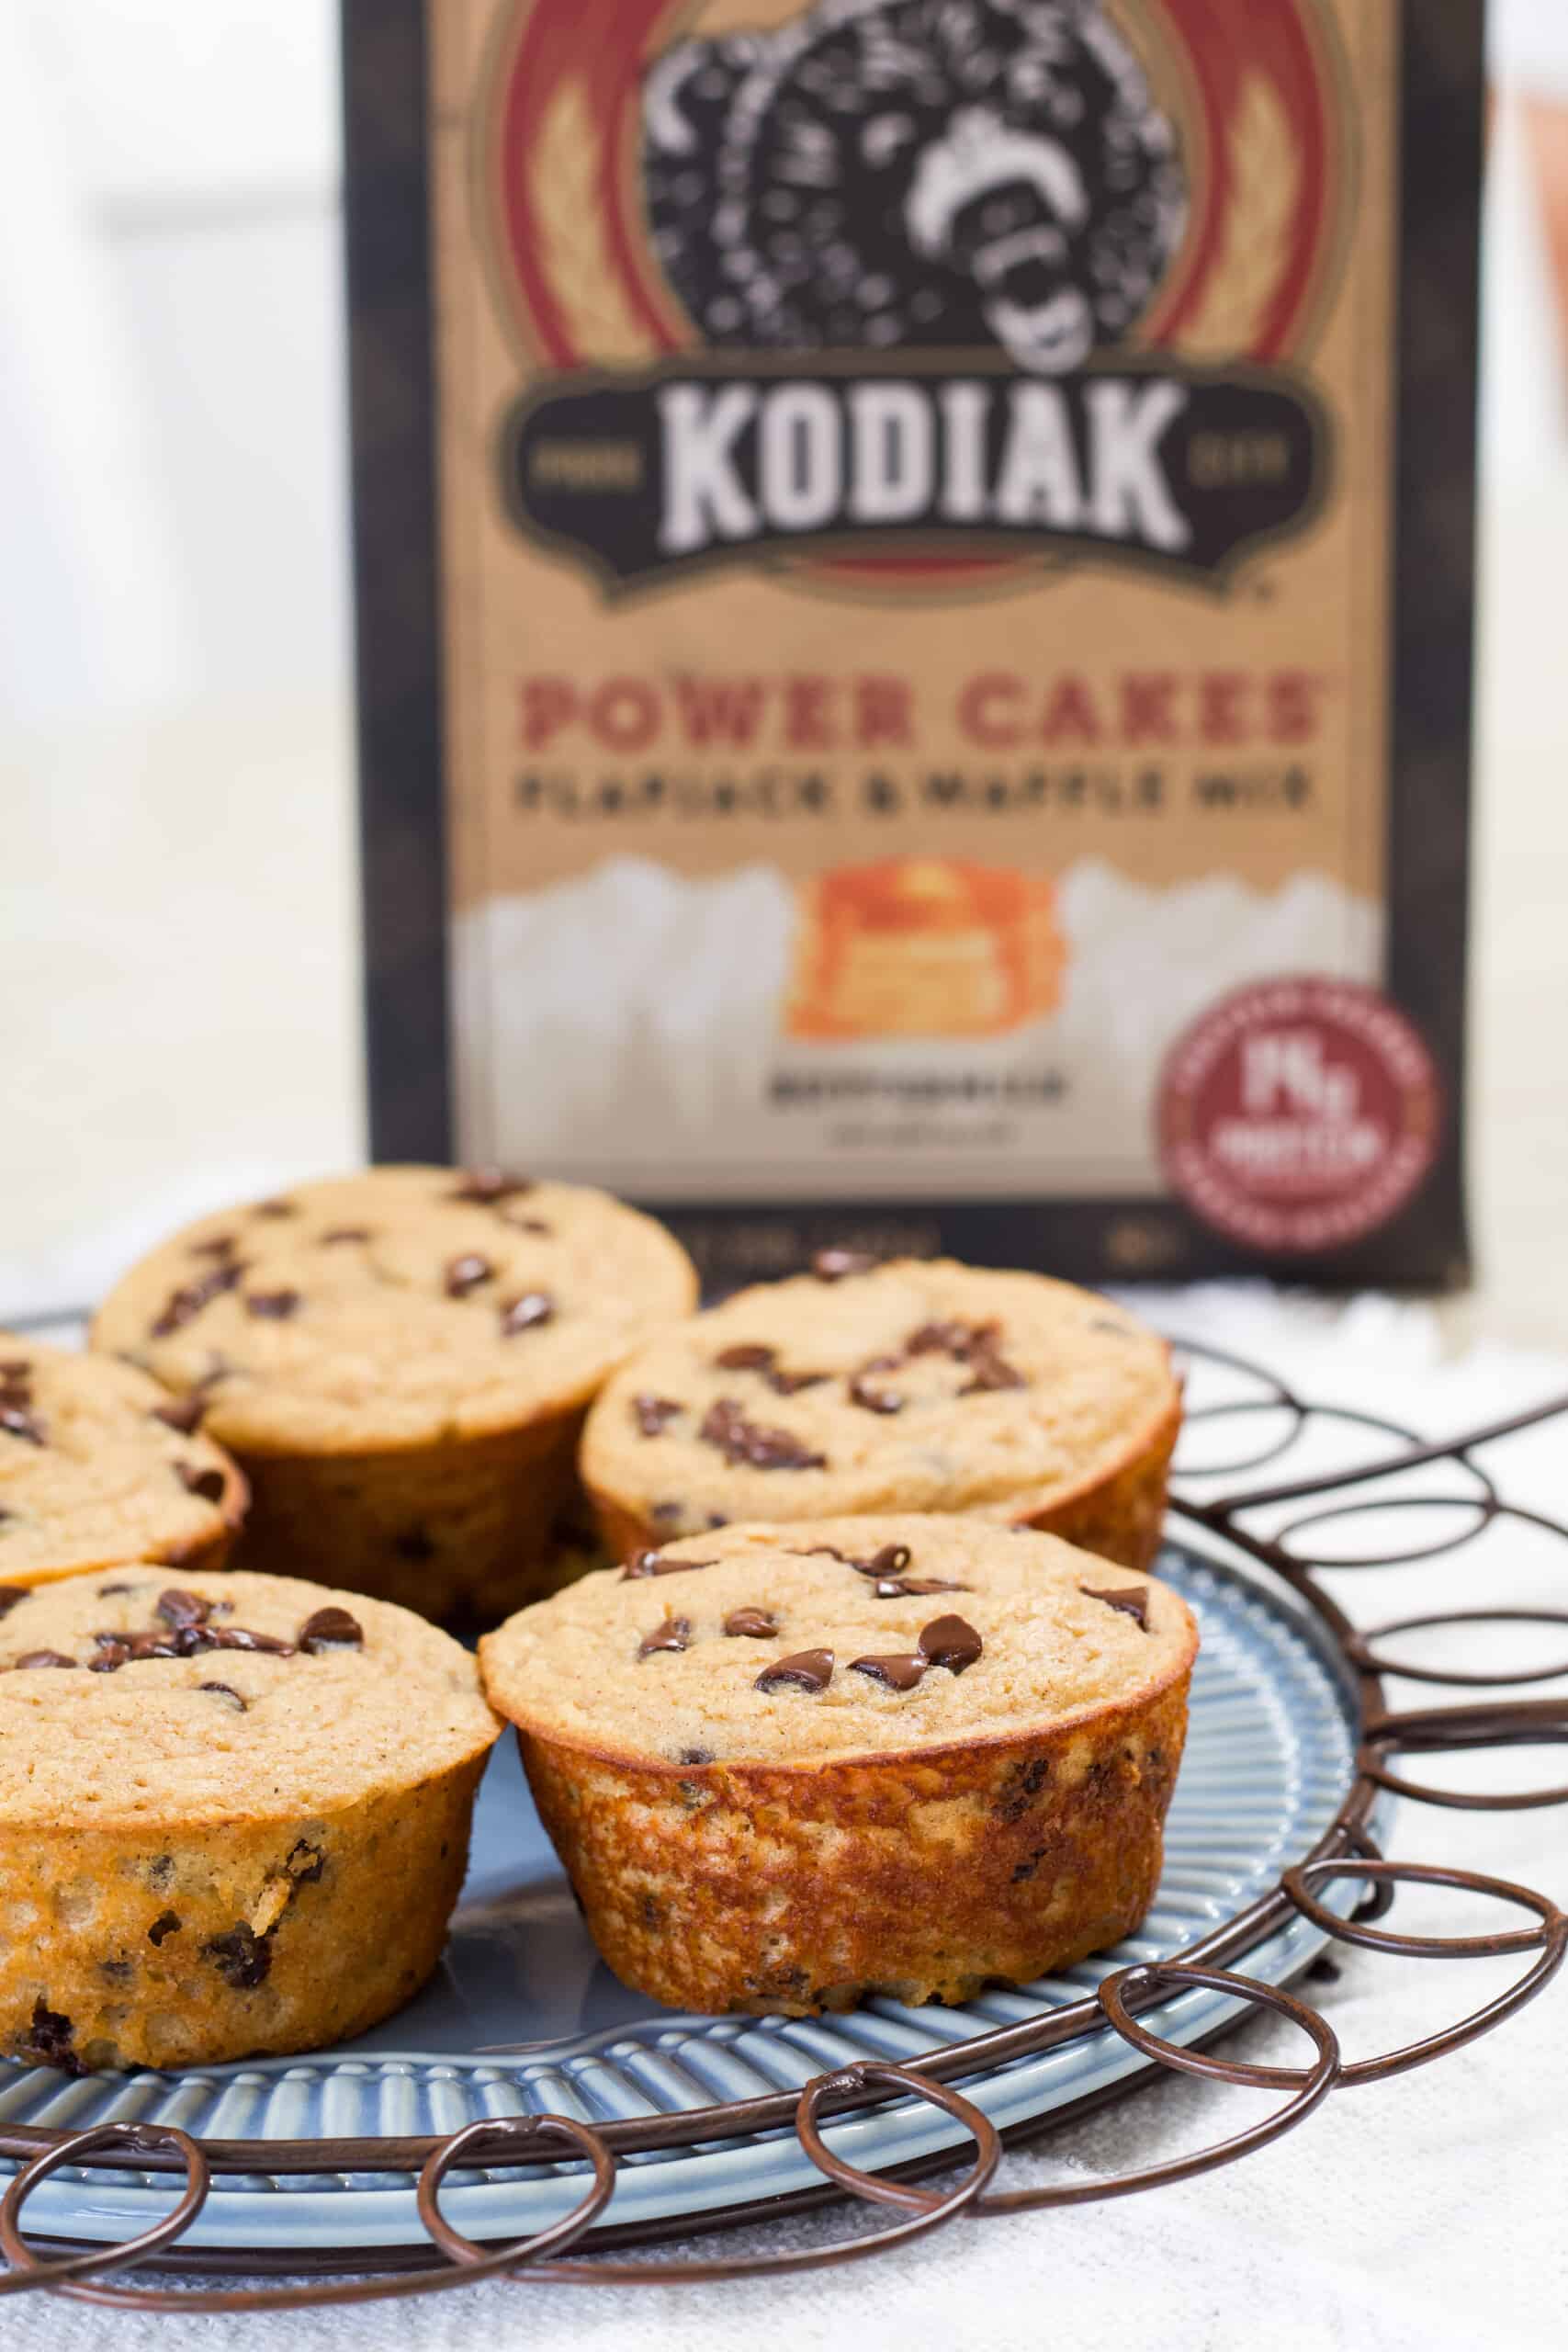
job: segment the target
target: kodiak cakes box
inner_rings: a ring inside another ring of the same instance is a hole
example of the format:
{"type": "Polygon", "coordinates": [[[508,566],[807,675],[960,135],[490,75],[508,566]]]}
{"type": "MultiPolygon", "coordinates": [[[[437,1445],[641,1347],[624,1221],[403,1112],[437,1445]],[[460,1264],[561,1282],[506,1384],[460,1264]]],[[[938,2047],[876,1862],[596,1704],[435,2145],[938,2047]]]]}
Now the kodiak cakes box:
{"type": "Polygon", "coordinates": [[[1334,1281],[1455,1282],[1467,1263],[1461,1183],[1477,240],[1483,90],[1480,0],[347,0],[344,47],[372,1139],[378,1158],[462,1157],[600,1182],[671,1217],[718,1284],[788,1270],[823,1241],[1035,1265],[1093,1280],[1252,1269],[1334,1281]]]}

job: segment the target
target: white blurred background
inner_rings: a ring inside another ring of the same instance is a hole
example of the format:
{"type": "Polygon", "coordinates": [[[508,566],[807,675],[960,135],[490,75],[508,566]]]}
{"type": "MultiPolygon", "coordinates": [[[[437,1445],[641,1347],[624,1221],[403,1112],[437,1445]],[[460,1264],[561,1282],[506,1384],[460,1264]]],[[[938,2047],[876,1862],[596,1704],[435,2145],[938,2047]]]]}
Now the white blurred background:
{"type": "MultiPolygon", "coordinates": [[[[353,797],[336,9],[322,0],[6,0],[0,15],[0,1316],[89,1298],[137,1247],[197,1207],[353,1160],[363,1153],[353,797]]],[[[1472,1169],[1483,1281],[1448,1321],[1527,1340],[1568,1337],[1568,1270],[1557,1271],[1568,1175],[1568,0],[1494,0],[1495,127],[1487,204],[1483,597],[1472,1169]]]]}

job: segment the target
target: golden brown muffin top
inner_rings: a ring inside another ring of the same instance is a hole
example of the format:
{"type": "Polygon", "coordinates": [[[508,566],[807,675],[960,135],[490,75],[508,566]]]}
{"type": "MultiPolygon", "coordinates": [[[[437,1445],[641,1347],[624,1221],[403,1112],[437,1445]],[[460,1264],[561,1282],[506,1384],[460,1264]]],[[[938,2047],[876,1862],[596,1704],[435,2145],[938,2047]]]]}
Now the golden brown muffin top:
{"type": "Polygon", "coordinates": [[[678,1766],[756,1761],[808,1767],[859,1754],[930,1751],[1052,1728],[1144,1697],[1189,1671],[1198,1639],[1187,1605],[1165,1585],[1105,1563],[1051,1536],[956,1517],[904,1515],[731,1527],[637,1555],[626,1567],[599,1572],[516,1615],[480,1643],[481,1670],[491,1702],[525,1731],[582,1747],[678,1766]]]}
{"type": "Polygon", "coordinates": [[[748,1289],[645,1344],[604,1388],[587,1422],[581,1466],[589,1487],[635,1510],[646,1524],[676,1533],[727,1521],[898,1510],[980,1511],[1021,1519],[1111,1475],[1151,1442],[1180,1400],[1166,1343],[1121,1308],[1082,1289],[1033,1273],[974,1269],[950,1261],[900,1261],[842,1272],[843,1253],[825,1253],[826,1279],[815,1274],[748,1289]]]}
{"type": "Polygon", "coordinates": [[[420,1445],[500,1431],[586,1403],[614,1367],[660,1325],[687,1314],[696,1299],[696,1279],[683,1250],[660,1225],[598,1191],[487,1171],[399,1166],[297,1186],[283,1196],[197,1219],[141,1261],[116,1286],[94,1322],[93,1346],[134,1359],[173,1391],[203,1396],[209,1431],[243,1453],[344,1452],[420,1445]]]}
{"type": "Polygon", "coordinates": [[[230,1820],[325,1816],[370,1794],[418,1783],[486,1750],[501,1728],[480,1694],[475,1663],[457,1643],[408,1611],[299,1579],[232,1572],[176,1580],[143,1564],[63,1579],[12,1600],[0,1621],[0,1823],[58,1831],[145,1825],[175,1830],[230,1820]]]}
{"type": "Polygon", "coordinates": [[[198,1430],[197,1419],[141,1370],[100,1357],[72,1352],[0,1331],[0,1585],[35,1582],[128,1557],[179,1561],[220,1541],[240,1514],[244,1487],[233,1465],[198,1430]]]}

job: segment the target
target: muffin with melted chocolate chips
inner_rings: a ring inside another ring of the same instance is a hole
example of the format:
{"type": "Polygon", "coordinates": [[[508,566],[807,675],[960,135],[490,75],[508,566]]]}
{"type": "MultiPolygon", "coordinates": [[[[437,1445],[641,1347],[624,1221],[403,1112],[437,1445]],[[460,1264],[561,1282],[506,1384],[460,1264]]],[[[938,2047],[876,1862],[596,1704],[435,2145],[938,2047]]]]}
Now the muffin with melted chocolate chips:
{"type": "Polygon", "coordinates": [[[411,1613],[353,1593],[242,1572],[171,1580],[166,1571],[137,1564],[65,1579],[13,1598],[0,1621],[0,1876],[6,1894],[6,1936],[0,1946],[0,2052],[70,2070],[199,2064],[315,2048],[365,2030],[408,2000],[435,1966],[464,1871],[474,1790],[499,1726],[480,1694],[474,1662],[456,1642],[411,1613]]]}
{"type": "Polygon", "coordinates": [[[836,1251],[818,1258],[815,1273],[748,1289],[646,1344],[606,1385],[585,1427],[581,1471],[613,1553],[731,1521],[895,1510],[953,1511],[1048,1530],[1131,1567],[1147,1566],[1158,1544],[1168,1464],[1180,1423],[1180,1390],[1166,1343],[1120,1307],[1080,1289],[1034,1273],[976,1269],[947,1261],[874,1263],[836,1251]]]}
{"type": "Polygon", "coordinates": [[[988,1980],[1026,1981],[1119,1940],[1143,1919],[1160,1877],[1163,1825],[1183,1746],[1197,1631],[1190,1611],[1170,1589],[1042,1534],[956,1517],[904,1515],[730,1527],[642,1552],[520,1613],[479,1645],[489,1699],[515,1726],[532,1789],[603,1955],[627,1984],[686,2009],[807,2012],[846,2006],[874,1989],[910,2002],[965,1999],[988,1980]]]}
{"type": "Polygon", "coordinates": [[[697,1287],[687,1256],[660,1225],[597,1191],[488,1171],[400,1166],[298,1187],[287,1195],[204,1218],[175,1235],[124,1277],[95,1318],[93,1345],[143,1365],[184,1408],[200,1401],[204,1429],[240,1458],[254,1495],[240,1565],[271,1572],[329,1557],[341,1581],[444,1620],[491,1622],[549,1588],[556,1571],[552,1532],[577,1495],[574,1457],[585,1409],[612,1371],[662,1325],[691,1311],[697,1287]]]}
{"type": "Polygon", "coordinates": [[[208,1571],[222,1567],[243,1514],[247,1489],[238,1467],[202,1428],[205,1399],[199,1391],[177,1401],[136,1367],[0,1332],[0,1595],[110,1562],[137,1559],[208,1571]]]}

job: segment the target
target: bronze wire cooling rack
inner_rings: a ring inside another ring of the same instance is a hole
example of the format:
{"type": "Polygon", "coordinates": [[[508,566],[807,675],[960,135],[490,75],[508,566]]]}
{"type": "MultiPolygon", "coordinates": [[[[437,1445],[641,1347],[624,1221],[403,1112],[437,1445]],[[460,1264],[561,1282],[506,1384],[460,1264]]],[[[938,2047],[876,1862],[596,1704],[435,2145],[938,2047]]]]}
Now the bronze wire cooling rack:
{"type": "Polygon", "coordinates": [[[1444,1442],[1425,1443],[1395,1421],[1347,1407],[1305,1401],[1271,1374],[1226,1351],[1179,1341],[1188,1363],[1253,1384],[1253,1394],[1189,1409],[1186,1430],[1228,1421],[1276,1432],[1236,1459],[1177,1473],[1213,1481],[1279,1468],[1310,1434],[1336,1427],[1392,1447],[1356,1465],[1197,1498],[1172,1492],[1172,1519],[1234,1547],[1278,1577],[1314,1611],[1354,1678],[1360,1709],[1355,1777],[1328,1831],[1264,1896],[1171,1960],[1124,1966],[1104,1979],[1094,1997],[900,2064],[866,2062],[813,2077],[800,2091],[593,2126],[555,2114],[475,2121],[446,2138],[199,2142],[172,2125],[120,2121],[69,2134],[33,2125],[0,2129],[0,2156],[22,2161],[0,2200],[0,2297],[41,2290],[118,2311],[254,2312],[417,2297],[498,2276],[558,2284],[656,2285],[795,2273],[863,2258],[936,2229],[963,2212],[989,2216],[1098,2202],[1189,2178],[1235,2161],[1303,2122],[1331,2093],[1389,2079],[1461,2047],[1510,2017],[1548,1984],[1568,1953],[1568,1914],[1533,1889],[1474,1871],[1386,1859],[1368,1830],[1381,1791],[1424,1804],[1486,1813],[1568,1804],[1568,1785],[1499,1793],[1442,1790],[1393,1770],[1391,1758],[1568,1742],[1568,1700],[1511,1697],[1390,1713],[1382,1678],[1496,1691],[1568,1677],[1568,1659],[1496,1674],[1420,1666],[1383,1645],[1438,1626],[1568,1625],[1568,1610],[1494,1606],[1409,1616],[1359,1632],[1316,1581],[1318,1573],[1416,1565],[1460,1550],[1505,1520],[1568,1543],[1568,1524],[1506,1500],[1473,1456],[1481,1448],[1568,1411],[1566,1396],[1444,1442]],[[1108,2179],[1026,2188],[992,2188],[1004,2152],[1002,2134],[953,2082],[1102,2030],[1107,2023],[1149,2064],[1138,2075],[1007,2134],[1032,2138],[1149,2080],[1157,2067],[1282,2095],[1268,2117],[1201,2151],[1108,2179]],[[1236,1973],[1227,1964],[1302,1914],[1339,1941],[1374,1952],[1429,1959],[1536,1955],[1509,1989],[1450,2027],[1378,2057],[1345,2062],[1331,2024],[1294,1994],[1236,1973]],[[346,2171],[418,2174],[417,2208],[436,2261],[421,2247],[319,2256],[183,2249],[178,2244],[204,2206],[213,2174],[346,2171]],[[566,2259],[610,2203],[620,2154],[689,2146],[790,2126],[825,2181],[821,2190],[636,2229],[601,2230],[592,2250],[566,2259]],[[131,2238],[106,2245],[32,2245],[22,2233],[23,2211],[32,2188],[64,2165],[123,2167],[129,2156],[148,2171],[184,2176],[180,2198],[164,2219],[131,2238]],[[441,2212],[441,2186],[455,2165],[502,2170],[568,2161],[589,2166],[583,2195],[570,2212],[528,2239],[490,2247],[459,2234],[441,2212]],[[824,2120],[912,2096],[958,2120],[974,2143],[973,2162],[944,2193],[918,2186],[911,2174],[953,2166],[953,2152],[876,2175],[848,2165],[822,2138],[824,2120]],[[847,2195],[899,2218],[831,2246],[671,2260],[629,2259],[620,2249],[847,2195]],[[1222,2034],[1259,2007],[1292,2021],[1314,2047],[1309,2066],[1252,2064],[1156,2037],[1139,2017],[1174,1989],[1192,1985],[1222,1992],[1247,2005],[1222,2034]],[[1482,1935],[1403,1935],[1377,1926],[1406,1883],[1487,1896],[1534,1914],[1534,1924],[1482,1935]],[[1312,1555],[1311,1531],[1393,1510],[1458,1515],[1462,1522],[1405,1550],[1312,1555]],[[339,2273],[285,2286],[135,2287],[108,2278],[144,2263],[177,2274],[339,2273]],[[1400,1492],[1400,1477],[1441,1464],[1460,1474],[1463,1492],[1400,1492]],[[1349,1879],[1367,1890],[1348,1917],[1323,1903],[1323,1888],[1349,1879]],[[1246,1515],[1311,1505],[1267,1534],[1247,1526],[1246,1515]]]}

